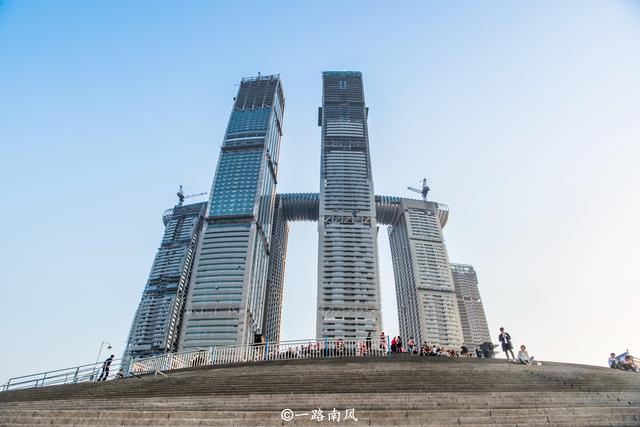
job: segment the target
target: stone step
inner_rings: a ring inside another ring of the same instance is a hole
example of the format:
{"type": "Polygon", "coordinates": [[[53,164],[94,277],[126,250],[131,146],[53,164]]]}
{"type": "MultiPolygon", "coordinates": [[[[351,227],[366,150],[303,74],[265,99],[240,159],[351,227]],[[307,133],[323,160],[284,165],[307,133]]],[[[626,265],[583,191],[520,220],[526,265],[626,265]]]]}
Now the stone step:
{"type": "MultiPolygon", "coordinates": [[[[436,417],[431,415],[411,417],[383,417],[384,410],[378,413],[362,414],[355,413],[357,422],[343,420],[340,424],[383,425],[387,426],[414,425],[515,425],[524,426],[532,424],[561,425],[569,424],[589,426],[599,423],[606,425],[620,425],[626,423],[637,426],[638,419],[635,415],[615,414],[594,414],[586,416],[567,415],[563,416],[527,415],[503,415],[484,417],[466,417],[462,416],[436,417]]],[[[246,426],[273,425],[318,425],[320,421],[314,420],[309,417],[297,417],[294,421],[284,422],[280,419],[267,419],[257,416],[244,418],[237,417],[229,418],[201,419],[183,418],[163,419],[139,417],[135,418],[114,418],[92,419],[84,417],[51,418],[47,417],[26,417],[20,418],[0,417],[0,425],[14,424],[19,425],[86,425],[101,426],[126,425],[153,426],[229,426],[233,425],[246,426]]],[[[326,417],[323,422],[329,422],[326,417]]]]}
{"type": "MultiPolygon", "coordinates": [[[[279,419],[281,415],[281,410],[201,410],[102,410],[94,411],[87,408],[83,410],[62,410],[56,409],[48,410],[44,409],[36,410],[5,410],[0,413],[3,417],[27,417],[72,418],[83,417],[89,419],[116,418],[137,418],[178,419],[209,419],[238,417],[243,418],[255,417],[263,419],[279,419]]],[[[399,419],[421,417],[425,416],[429,418],[470,417],[521,416],[545,415],[550,416],[580,416],[610,414],[640,415],[640,407],[618,407],[586,406],[584,407],[547,407],[496,409],[464,409],[456,408],[403,410],[357,409],[360,414],[376,413],[379,417],[399,419]]],[[[310,412],[313,408],[300,409],[293,412],[310,412]]],[[[333,407],[329,406],[323,408],[324,412],[332,411],[333,407]]],[[[347,407],[337,407],[342,410],[347,407]]]]}
{"type": "Polygon", "coordinates": [[[525,393],[463,394],[447,393],[423,394],[419,393],[405,394],[369,394],[359,395],[351,393],[343,394],[270,395],[225,396],[164,398],[111,399],[113,400],[99,399],[54,400],[0,403],[0,408],[20,407],[37,408],[44,406],[71,409],[75,407],[108,408],[138,408],[149,405],[153,406],[192,407],[209,407],[218,405],[246,407],[248,405],[270,404],[276,402],[287,405],[294,405],[298,403],[347,404],[364,405],[378,407],[381,403],[388,406],[399,405],[408,409],[417,405],[421,407],[451,405],[455,406],[506,407],[517,405],[561,405],[571,403],[575,405],[592,404],[588,402],[600,402],[607,405],[618,402],[625,404],[638,404],[640,394],[618,393],[597,394],[593,393],[525,393]]]}
{"type": "MultiPolygon", "coordinates": [[[[638,427],[638,421],[635,420],[631,421],[616,420],[612,421],[612,420],[599,421],[589,420],[588,423],[582,422],[575,422],[571,421],[554,424],[559,426],[568,427],[638,427]]],[[[552,425],[548,423],[537,424],[533,423],[533,424],[528,423],[526,424],[519,424],[515,427],[549,427],[552,425]]]]}
{"type": "MultiPolygon", "coordinates": [[[[506,406],[479,405],[475,406],[471,405],[461,408],[453,404],[447,405],[446,404],[423,407],[416,405],[405,407],[398,407],[398,410],[410,411],[419,410],[433,410],[437,409],[444,410],[480,410],[490,408],[494,410],[499,410],[539,408],[566,408],[569,404],[571,408],[587,407],[586,404],[582,406],[567,402],[553,405],[543,406],[539,404],[530,406],[518,405],[510,407],[506,406]]],[[[381,405],[356,405],[351,402],[346,404],[338,402],[328,402],[328,404],[288,404],[278,405],[277,408],[288,408],[294,410],[309,410],[313,408],[350,407],[356,407],[365,410],[374,410],[381,405]]],[[[244,410],[248,406],[236,405],[222,405],[214,408],[192,407],[183,407],[184,410],[199,411],[209,410],[224,411],[233,411],[244,410]]],[[[261,411],[273,409],[273,405],[260,404],[262,405],[251,405],[252,410],[261,411]]],[[[596,405],[590,402],[590,406],[597,407],[612,407],[604,402],[596,405]]],[[[107,411],[112,408],[88,408],[85,410],[98,411],[107,411]]],[[[166,410],[170,411],[179,409],[169,408],[163,406],[157,410],[166,410]]],[[[114,407],[113,410],[133,410],[129,408],[122,408],[114,407]]],[[[31,412],[35,410],[25,408],[24,411],[31,412]]],[[[8,412],[6,411],[0,411],[0,415],[8,412]]]]}
{"type": "Polygon", "coordinates": [[[289,407],[315,405],[320,406],[340,405],[345,406],[349,405],[370,408],[377,408],[381,405],[403,409],[456,407],[473,408],[503,408],[537,406],[600,406],[639,405],[640,397],[625,399],[586,399],[582,400],[557,398],[552,400],[524,398],[502,399],[448,400],[404,400],[386,399],[382,395],[377,399],[332,398],[286,399],[278,399],[260,400],[252,399],[243,401],[239,399],[234,400],[220,399],[198,402],[191,402],[187,401],[179,404],[156,402],[151,399],[140,402],[114,401],[86,402],[88,401],[58,403],[54,401],[46,401],[42,405],[35,402],[23,402],[14,406],[0,406],[0,410],[7,408],[24,408],[28,409],[47,408],[73,409],[80,408],[111,409],[109,408],[135,409],[145,406],[161,408],[186,408],[195,410],[222,407],[233,409],[251,407],[262,405],[269,407],[274,404],[289,407]]]}
{"type": "Polygon", "coordinates": [[[318,425],[318,421],[302,418],[286,423],[281,420],[281,411],[286,408],[299,412],[310,413],[313,409],[322,408],[326,414],[333,408],[354,408],[361,425],[640,425],[640,376],[602,368],[545,363],[540,367],[523,367],[500,361],[442,360],[396,355],[380,360],[359,359],[301,360],[220,367],[196,368],[170,372],[168,378],[148,376],[100,383],[88,383],[0,393],[0,425],[205,425],[218,426],[241,425],[318,425]]]}
{"type": "MultiPolygon", "coordinates": [[[[131,397],[137,394],[154,395],[191,395],[215,393],[244,393],[248,392],[258,393],[263,390],[274,394],[279,391],[300,393],[311,392],[336,392],[353,390],[355,386],[363,392],[377,392],[382,389],[391,392],[398,392],[407,389],[408,385],[400,386],[394,386],[382,381],[370,382],[347,380],[343,377],[339,381],[320,383],[316,382],[313,386],[300,386],[299,382],[263,381],[259,384],[240,384],[227,381],[220,381],[213,384],[202,383],[194,384],[167,383],[139,384],[118,387],[87,389],[40,389],[38,394],[30,393],[34,397],[41,397],[54,398],[65,395],[70,396],[75,395],[86,398],[114,395],[131,397]]],[[[577,390],[602,391],[617,390],[640,391],[640,386],[632,388],[626,388],[615,385],[608,386],[604,384],[592,385],[588,387],[579,385],[569,384],[525,383],[502,383],[499,388],[504,391],[545,391],[573,389],[577,390]]],[[[481,387],[472,382],[458,382],[438,387],[438,391],[463,391],[474,390],[478,392],[493,391],[496,385],[481,387]]],[[[412,390],[428,392],[434,387],[426,384],[414,384],[405,382],[404,384],[411,384],[412,390]]],[[[9,393],[9,396],[2,396],[1,401],[8,401],[14,399],[22,399],[30,394],[9,393]]]]}
{"type": "MultiPolygon", "coordinates": [[[[569,427],[638,427],[638,421],[624,421],[620,420],[614,421],[606,420],[608,421],[590,421],[587,425],[583,422],[570,422],[555,424],[556,426],[569,427]]],[[[258,427],[270,425],[260,421],[254,422],[234,422],[230,424],[231,420],[221,420],[220,422],[208,424],[196,424],[200,426],[222,426],[227,427],[231,425],[241,427],[258,427]]],[[[546,422],[542,423],[522,423],[514,424],[508,422],[504,424],[492,424],[515,427],[549,427],[553,425],[546,422]]],[[[369,421],[354,423],[348,421],[354,425],[386,426],[388,424],[379,424],[374,421],[368,422],[369,421]]],[[[19,422],[15,423],[11,422],[3,422],[2,427],[24,427],[26,424],[19,422]]],[[[293,422],[286,424],[270,424],[274,426],[301,425],[322,425],[315,421],[308,424],[304,424],[293,422]]],[[[100,427],[99,425],[86,424],[66,424],[67,427],[85,427],[89,426],[100,427]]],[[[404,422],[404,426],[419,426],[430,425],[422,423],[415,424],[404,422]]],[[[134,424],[124,424],[120,423],[119,425],[142,425],[153,426],[153,423],[145,424],[140,423],[134,424]]],[[[475,427],[480,426],[480,424],[467,424],[466,427],[475,427]]],[[[460,425],[457,421],[448,425],[460,425]]],[[[442,426],[444,424],[434,424],[442,426]]],[[[62,425],[60,424],[50,424],[53,425],[62,425]]],[[[347,423],[341,423],[342,426],[347,423]]]]}
{"type": "MultiPolygon", "coordinates": [[[[142,392],[149,393],[170,395],[174,392],[199,394],[216,390],[243,392],[248,388],[255,391],[264,390],[292,390],[299,392],[350,388],[355,384],[363,391],[375,391],[382,386],[389,391],[398,391],[411,384],[414,389],[428,391],[430,384],[438,383],[443,390],[457,391],[465,389],[484,390],[488,391],[495,387],[496,377],[479,375],[469,376],[461,376],[450,373],[422,382],[420,377],[413,374],[403,377],[388,378],[370,374],[354,375],[347,375],[343,372],[337,374],[321,376],[303,376],[307,380],[301,383],[298,376],[288,377],[278,376],[268,377],[260,376],[260,382],[251,381],[256,376],[214,378],[210,377],[188,378],[173,377],[158,379],[153,378],[138,380],[112,381],[102,384],[83,384],[39,389],[40,394],[55,398],[61,393],[79,393],[86,397],[113,393],[122,394],[124,387],[129,396],[142,392]]],[[[501,382],[500,387],[504,390],[542,390],[575,388],[579,390],[585,387],[590,390],[640,390],[640,376],[637,381],[631,381],[625,384],[612,380],[608,382],[601,380],[574,383],[559,379],[552,380],[543,378],[531,379],[510,378],[501,382]]],[[[20,398],[34,392],[27,390],[5,393],[0,393],[0,401],[6,401],[12,398],[20,398]]]]}

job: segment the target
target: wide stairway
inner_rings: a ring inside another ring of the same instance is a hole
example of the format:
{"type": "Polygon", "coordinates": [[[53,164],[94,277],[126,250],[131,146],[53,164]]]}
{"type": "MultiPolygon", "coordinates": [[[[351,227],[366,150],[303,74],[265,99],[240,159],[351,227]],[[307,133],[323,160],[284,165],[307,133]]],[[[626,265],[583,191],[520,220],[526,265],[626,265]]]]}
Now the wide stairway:
{"type": "Polygon", "coordinates": [[[396,355],[389,357],[295,360],[197,368],[167,372],[168,377],[150,375],[106,382],[56,386],[0,393],[0,426],[53,425],[111,426],[116,425],[161,426],[251,426],[274,425],[417,425],[606,426],[640,426],[640,375],[601,367],[544,362],[542,366],[523,366],[492,359],[441,358],[396,355]]]}

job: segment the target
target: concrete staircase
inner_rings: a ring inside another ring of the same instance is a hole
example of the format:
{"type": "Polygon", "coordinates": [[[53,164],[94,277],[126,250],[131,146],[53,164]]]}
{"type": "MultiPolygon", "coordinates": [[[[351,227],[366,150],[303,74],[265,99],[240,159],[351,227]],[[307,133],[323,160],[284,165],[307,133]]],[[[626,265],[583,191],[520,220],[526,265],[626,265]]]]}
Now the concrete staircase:
{"type": "Polygon", "coordinates": [[[388,358],[352,358],[279,361],[220,367],[195,368],[169,372],[169,378],[149,376],[104,382],[49,387],[0,393],[0,426],[55,425],[226,426],[297,425],[409,425],[640,426],[640,375],[592,366],[551,363],[529,367],[511,364],[503,360],[431,358],[405,355],[396,355],[388,358]],[[321,421],[311,419],[313,409],[322,409],[325,418],[321,421]],[[329,413],[335,408],[340,414],[340,423],[328,420],[329,413]],[[292,421],[284,421],[280,413],[286,408],[291,409],[292,421]],[[356,420],[345,420],[345,409],[353,409],[356,420]]]}

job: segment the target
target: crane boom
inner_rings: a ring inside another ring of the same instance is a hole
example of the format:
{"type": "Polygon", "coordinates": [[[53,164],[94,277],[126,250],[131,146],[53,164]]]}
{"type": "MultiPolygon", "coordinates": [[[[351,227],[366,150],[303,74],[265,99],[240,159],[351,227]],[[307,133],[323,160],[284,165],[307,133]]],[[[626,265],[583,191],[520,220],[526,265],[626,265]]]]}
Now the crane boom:
{"type": "Polygon", "coordinates": [[[208,192],[203,192],[201,193],[193,194],[185,196],[185,198],[188,198],[200,196],[208,194],[208,192]]]}
{"type": "Polygon", "coordinates": [[[426,178],[423,178],[422,183],[422,189],[418,189],[413,187],[407,187],[408,190],[418,193],[422,195],[423,201],[426,201],[428,193],[430,190],[429,185],[428,187],[426,178]]]}
{"type": "Polygon", "coordinates": [[[176,194],[179,200],[178,205],[178,206],[182,206],[185,199],[204,195],[208,194],[209,193],[205,192],[195,194],[185,195],[183,190],[183,186],[181,185],[180,184],[178,192],[176,194]]]}

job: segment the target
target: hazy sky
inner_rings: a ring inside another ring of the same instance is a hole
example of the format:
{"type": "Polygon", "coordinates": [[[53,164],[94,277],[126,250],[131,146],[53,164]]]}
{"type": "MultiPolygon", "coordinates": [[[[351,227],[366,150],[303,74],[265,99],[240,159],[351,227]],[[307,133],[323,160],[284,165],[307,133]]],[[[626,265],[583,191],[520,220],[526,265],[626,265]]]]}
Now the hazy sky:
{"type": "MultiPolygon", "coordinates": [[[[492,337],[504,326],[539,359],[604,365],[610,351],[640,353],[637,306],[640,299],[640,118],[640,5],[636,2],[393,2],[325,2],[27,1],[0,1],[0,160],[2,244],[0,248],[0,384],[11,376],[95,361],[100,341],[109,341],[120,356],[163,230],[162,212],[176,203],[175,193],[180,183],[191,192],[209,191],[236,87],[241,77],[278,72],[284,81],[286,103],[279,183],[279,192],[318,192],[320,137],[316,122],[323,70],[362,70],[369,118],[373,174],[376,194],[415,196],[404,189],[426,176],[432,189],[431,199],[450,205],[451,217],[444,231],[451,261],[475,265],[492,337]]],[[[289,238],[282,337],[286,339],[313,337],[315,332],[317,224],[294,223],[289,238]]],[[[394,284],[386,228],[380,228],[380,250],[384,329],[390,335],[398,332],[394,284]]]]}

